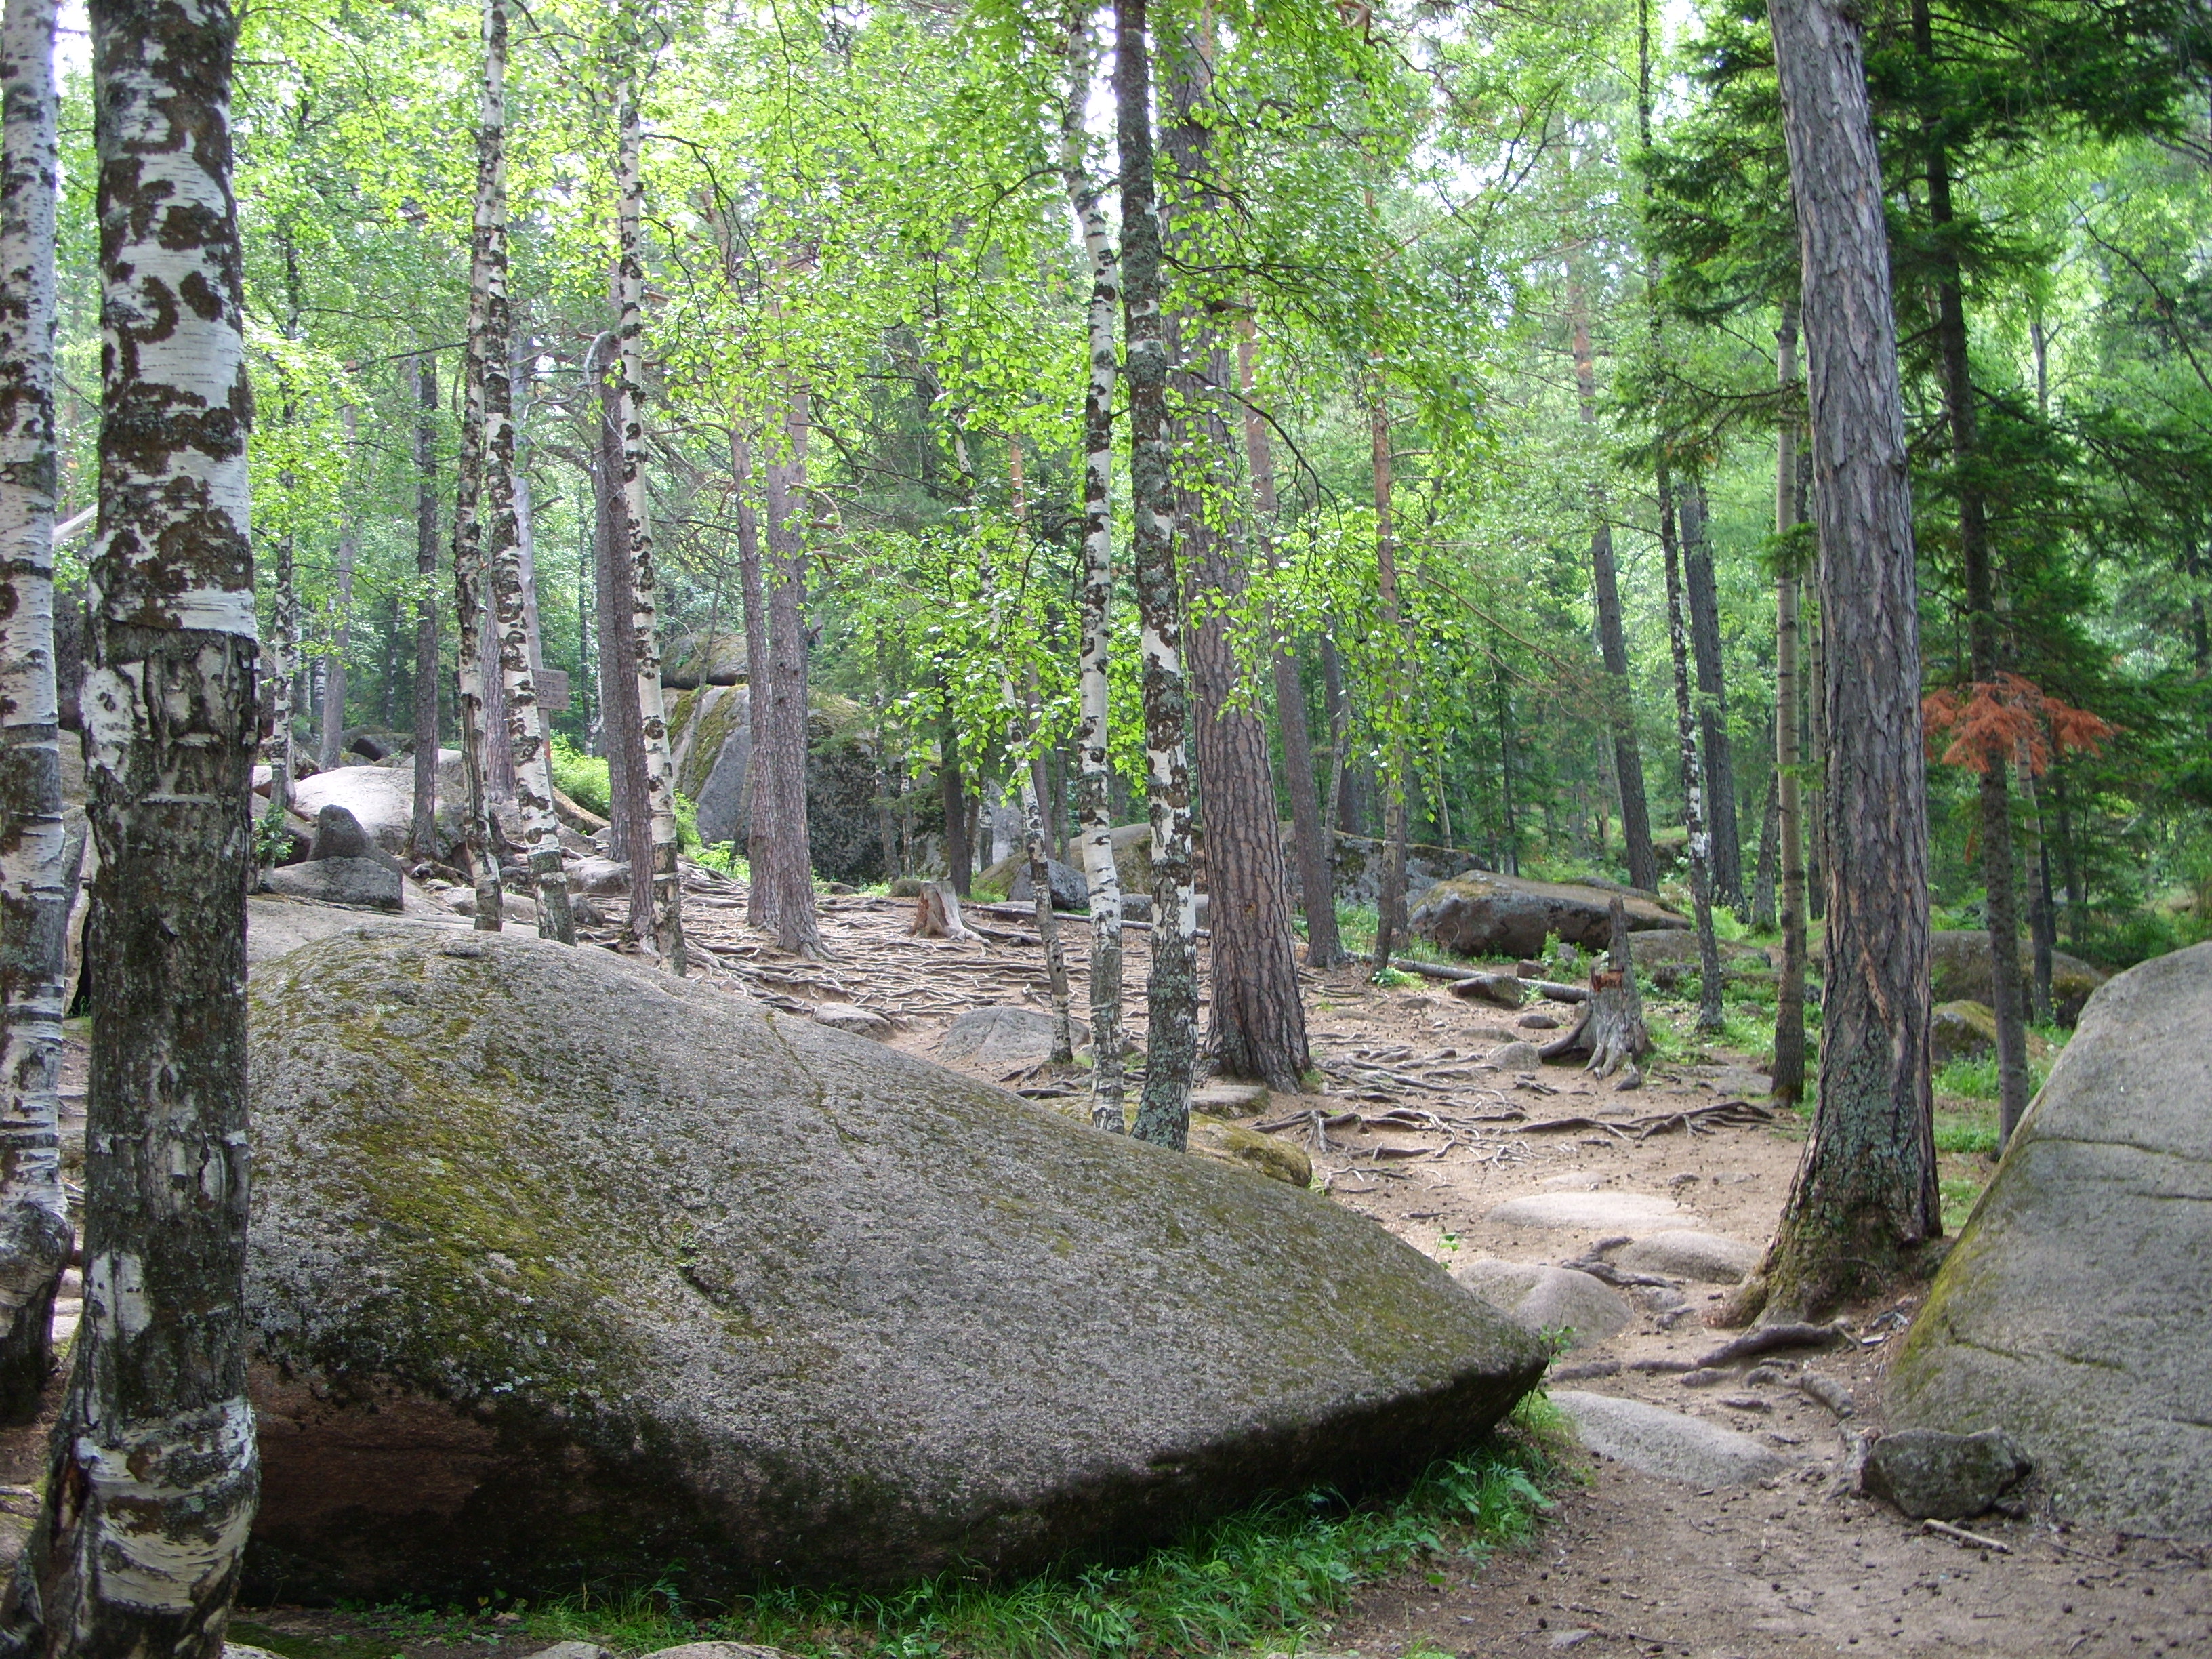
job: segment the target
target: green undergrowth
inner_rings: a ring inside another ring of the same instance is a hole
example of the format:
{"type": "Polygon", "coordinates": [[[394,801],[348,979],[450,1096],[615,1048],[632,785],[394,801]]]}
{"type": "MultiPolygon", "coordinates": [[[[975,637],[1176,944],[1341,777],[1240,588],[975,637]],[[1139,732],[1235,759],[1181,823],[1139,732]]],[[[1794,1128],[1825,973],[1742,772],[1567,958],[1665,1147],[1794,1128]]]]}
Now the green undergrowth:
{"type": "MultiPolygon", "coordinates": [[[[1435,1584],[1475,1571],[1489,1551],[1532,1537],[1554,1491],[1571,1479],[1559,1453],[1572,1437],[1558,1410],[1540,1394],[1525,1399],[1503,1428],[1464,1458],[1438,1462],[1397,1501],[1347,1508],[1325,1491],[1266,1502],[1220,1520],[1127,1566],[1073,1569],[999,1586],[951,1573],[889,1595],[770,1589],[719,1607],[686,1604],[667,1583],[610,1597],[580,1594],[558,1601],[466,1610],[354,1609],[354,1617],[393,1640],[463,1644],[495,1633],[535,1644],[582,1638],[629,1654],[706,1639],[763,1644],[810,1659],[1148,1659],[1298,1646],[1343,1609],[1360,1588],[1415,1568],[1435,1584]]],[[[328,1650],[242,1623],[233,1631],[297,1659],[338,1659],[328,1650]]]]}
{"type": "Polygon", "coordinates": [[[1994,1110],[1978,1109],[1970,1102],[1961,1099],[1939,1099],[1935,1115],[1935,1141],[1938,1152],[1994,1157],[1999,1149],[1997,1116],[1994,1110]]]}
{"type": "MultiPolygon", "coordinates": [[[[560,733],[550,737],[548,756],[553,785],[579,805],[603,817],[611,812],[610,763],[604,757],[586,755],[560,733]]],[[[678,791],[673,799],[680,850],[690,855],[704,852],[696,824],[696,807],[690,799],[678,791]]]]}
{"type": "Polygon", "coordinates": [[[1955,1235],[1969,1217],[1986,1183],[1970,1177],[1948,1177],[1938,1181],[1942,1225],[1947,1234],[1955,1235]]]}

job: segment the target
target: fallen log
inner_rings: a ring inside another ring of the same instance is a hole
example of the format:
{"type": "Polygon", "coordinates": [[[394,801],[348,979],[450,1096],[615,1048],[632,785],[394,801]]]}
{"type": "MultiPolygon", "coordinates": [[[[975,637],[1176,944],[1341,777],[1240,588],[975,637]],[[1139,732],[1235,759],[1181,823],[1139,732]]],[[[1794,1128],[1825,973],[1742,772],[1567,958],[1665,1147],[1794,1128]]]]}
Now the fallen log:
{"type": "Polygon", "coordinates": [[[1518,988],[1550,1000],[1571,1003],[1586,1002],[1591,994],[1587,988],[1560,983],[1496,974],[1491,971],[1393,956],[1390,965],[1399,970],[1449,982],[1478,980],[1511,980],[1518,988]]]}

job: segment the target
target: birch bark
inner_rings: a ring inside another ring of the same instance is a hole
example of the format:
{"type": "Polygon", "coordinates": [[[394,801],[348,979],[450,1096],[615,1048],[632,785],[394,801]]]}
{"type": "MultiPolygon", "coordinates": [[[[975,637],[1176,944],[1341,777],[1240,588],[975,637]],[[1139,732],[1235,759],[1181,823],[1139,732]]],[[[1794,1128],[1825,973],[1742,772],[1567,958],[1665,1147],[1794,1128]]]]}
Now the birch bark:
{"type": "Polygon", "coordinates": [[[623,77],[619,92],[617,167],[619,258],[617,276],[620,430],[623,446],[623,478],[633,605],[631,635],[636,674],[635,695],[643,744],[647,815],[650,823],[651,934],[647,941],[632,919],[633,933],[652,945],[667,969],[681,976],[686,966],[672,766],[660,679],[660,657],[641,414],[643,392],[642,70],[633,12],[624,6],[623,77]]]}
{"type": "Polygon", "coordinates": [[[67,928],[76,881],[67,851],[60,781],[52,570],[57,453],[53,396],[54,260],[58,162],[53,69],[55,0],[11,0],[0,21],[0,1422],[29,1421],[52,1366],[51,1317],[56,1286],[71,1249],[72,1231],[58,1169],[57,1081],[62,1042],[67,928]]]}
{"type": "Polygon", "coordinates": [[[1091,1121],[1105,1133],[1123,1133],[1122,922],[1119,875],[1111,845],[1110,760],[1108,728],[1113,591],[1112,508],[1112,403],[1118,368],[1115,328],[1121,300],[1118,253],[1107,226],[1103,191],[1091,175],[1084,144],[1083,112],[1090,91],[1095,55],[1087,14],[1070,33],[1066,100],[1061,137],[1061,170],[1092,282],[1085,315],[1090,364],[1084,411],[1083,556],[1080,624],[1078,818],[1091,915],[1090,1007],[1093,1038],[1091,1121]]]}
{"type": "Polygon", "coordinates": [[[1133,1132],[1137,1137],[1181,1151],[1187,1144],[1189,1094],[1196,1063],[1197,985],[1194,896],[1191,880],[1191,791],[1187,748],[1188,698],[1182,668],[1167,414],[1167,362],[1162,309],[1161,234],[1154,173],[1146,0],[1115,0],[1116,122],[1121,164],[1121,250],[1135,560],[1143,658],[1140,678],[1146,735],[1149,810],[1154,868],[1154,907],[1146,1081],[1133,1132]]]}
{"type": "Polygon", "coordinates": [[[148,1654],[218,1659],[259,1481],[240,1298],[248,1203],[245,897],[251,869],[256,639],[246,450],[252,407],[242,343],[237,224],[230,186],[229,94],[235,22],[217,0],[95,0],[91,10],[104,345],[99,520],[83,707],[92,826],[100,850],[87,951],[98,1019],[89,1078],[84,1218],[85,1303],[68,1394],[52,1442],[45,1499],[0,1620],[21,1647],[46,1654],[148,1654]]]}

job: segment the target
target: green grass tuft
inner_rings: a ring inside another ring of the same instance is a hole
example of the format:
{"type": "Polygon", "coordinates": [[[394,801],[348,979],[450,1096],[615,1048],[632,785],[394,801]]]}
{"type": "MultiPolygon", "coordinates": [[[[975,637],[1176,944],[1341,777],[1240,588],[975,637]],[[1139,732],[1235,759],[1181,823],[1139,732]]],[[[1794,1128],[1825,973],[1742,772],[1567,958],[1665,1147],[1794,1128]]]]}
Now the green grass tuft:
{"type": "Polygon", "coordinates": [[[1964,1225],[1985,1185],[1984,1182],[1969,1177],[1951,1177],[1939,1181],[1942,1219],[1946,1233],[1954,1233],[1964,1225]]]}
{"type": "Polygon", "coordinates": [[[1954,1153],[1994,1157],[1998,1150],[1998,1133],[1995,1115],[1988,1113],[1958,1114],[1939,1111],[1935,1117],[1935,1143],[1939,1152],[1954,1153]]]}
{"type": "MultiPolygon", "coordinates": [[[[886,1595],[781,1589],[761,1591],[725,1607],[687,1607],[667,1583],[610,1597],[583,1594],[535,1606],[509,1604],[503,1627],[491,1622],[502,1610],[356,1609],[356,1617],[398,1637],[461,1644],[496,1629],[539,1643],[583,1638],[630,1653],[698,1640],[725,1640],[774,1645],[807,1659],[1148,1659],[1231,1652],[1265,1644],[1291,1647],[1347,1605],[1357,1589],[1415,1565],[1463,1576],[1492,1549],[1532,1537],[1555,1489],[1570,1479],[1559,1454],[1572,1437],[1558,1410],[1539,1394],[1523,1401],[1505,1427],[1464,1458],[1438,1462],[1397,1502],[1348,1508],[1326,1491],[1268,1501],[1220,1520],[1127,1566],[1073,1569],[1000,1586],[951,1573],[886,1595]]],[[[282,1644],[293,1659],[338,1659],[307,1652],[296,1641],[282,1644]]]]}

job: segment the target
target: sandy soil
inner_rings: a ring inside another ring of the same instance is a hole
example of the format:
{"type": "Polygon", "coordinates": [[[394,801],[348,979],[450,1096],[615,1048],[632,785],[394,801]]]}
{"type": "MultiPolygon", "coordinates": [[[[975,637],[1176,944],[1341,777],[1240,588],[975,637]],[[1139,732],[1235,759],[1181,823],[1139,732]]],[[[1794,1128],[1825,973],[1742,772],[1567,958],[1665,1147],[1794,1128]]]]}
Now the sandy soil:
{"type": "MultiPolygon", "coordinates": [[[[1751,1434],[1796,1460],[1784,1474],[1756,1486],[1699,1490],[1591,1459],[1532,1547],[1370,1589],[1314,1650],[1362,1656],[1638,1652],[1741,1659],[1853,1651],[2051,1656],[2212,1652],[2212,1564],[2205,1553],[2065,1526],[2031,1483],[2021,1516],[1986,1516],[1971,1526],[2010,1553],[1929,1534],[1840,1480],[1848,1431],[1880,1431],[1883,1366],[1915,1299],[1850,1310],[1850,1346],[1738,1367],[1717,1387],[1686,1387],[1679,1369],[1725,1338],[1704,1322],[1724,1291],[1691,1284],[1686,1309],[1644,1316],[1611,1342],[1561,1356],[1555,1382],[1645,1401],[1751,1434]],[[1856,1410],[1847,1424],[1794,1386],[1801,1363],[1850,1389],[1856,1410]]],[[[1313,1048],[1326,1082],[1322,1096],[1279,1096],[1243,1121],[1270,1123],[1317,1110],[1338,1122],[1295,1124],[1332,1196],[1448,1265],[1482,1254],[1564,1265],[1600,1241],[1600,1231],[1501,1226],[1489,1213],[1507,1198],[1580,1190],[1646,1194],[1681,1206],[1669,1224],[1764,1244],[1783,1206],[1803,1138],[1799,1121],[1636,1135],[1620,1128],[1540,1129],[1544,1121],[1583,1116],[1618,1124],[1758,1096],[1763,1083],[1741,1055],[1702,1051],[1692,1063],[1654,1066],[1641,1091],[1622,1094],[1563,1064],[1521,1079],[1475,1063],[1508,1037],[1550,1036],[1520,1021],[1572,1012],[1540,1001],[1517,1013],[1470,1006],[1435,986],[1378,990],[1358,969],[1304,977],[1313,1048]],[[1427,1130],[1343,1121],[1345,1113],[1428,1115],[1427,1130]]],[[[708,883],[687,900],[688,921],[708,975],[796,1012],[825,1000],[855,1001],[898,1022],[894,1046],[927,1055],[958,1012],[997,1002],[1047,1006],[1035,935],[1012,912],[975,911],[981,941],[916,940],[905,932],[911,903],[850,896],[826,900],[823,921],[834,960],[818,965],[782,957],[744,927],[738,888],[708,883]]],[[[379,1658],[445,1659],[453,1650],[293,1610],[264,1610],[250,1620],[379,1658]]],[[[28,1484],[34,1443],[21,1431],[0,1439],[0,1480],[28,1484]]],[[[1067,924],[1077,1011],[1083,1013],[1087,926],[1067,924]]],[[[1078,1089],[1075,1079],[1035,1075],[1006,1080],[1033,1091],[1078,1089]]],[[[1131,931],[1128,983],[1142,987],[1146,935],[1131,931]]],[[[1654,1000],[1649,1012],[1686,1030],[1689,1009],[1654,1000]]],[[[21,1485],[0,1492],[0,1513],[28,1507],[21,1485]]],[[[1132,996],[1129,1024],[1143,1041],[1142,995],[1132,996]]]]}

